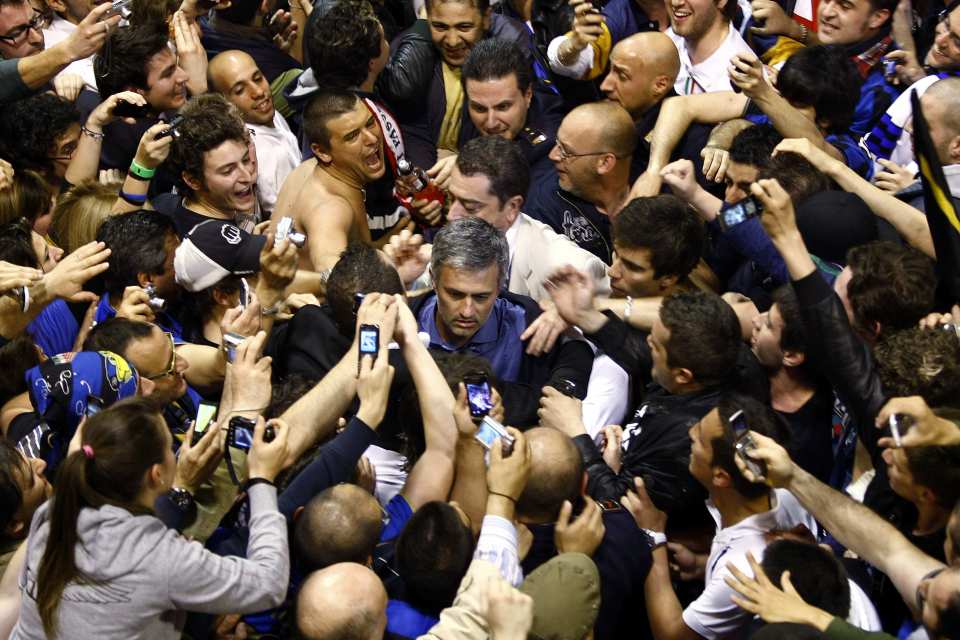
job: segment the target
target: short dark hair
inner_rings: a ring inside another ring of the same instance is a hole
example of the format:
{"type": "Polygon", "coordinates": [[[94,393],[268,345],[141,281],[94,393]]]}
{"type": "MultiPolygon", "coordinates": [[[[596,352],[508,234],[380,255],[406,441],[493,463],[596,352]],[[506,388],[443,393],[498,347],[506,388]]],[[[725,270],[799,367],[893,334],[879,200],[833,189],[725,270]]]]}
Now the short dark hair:
{"type": "Polygon", "coordinates": [[[29,390],[25,378],[25,373],[33,367],[41,364],[40,353],[32,338],[27,334],[21,334],[0,347],[0,406],[17,395],[29,390]]]}
{"type": "Polygon", "coordinates": [[[329,120],[352,111],[359,99],[356,94],[343,90],[322,91],[311,100],[304,111],[303,118],[304,132],[309,142],[318,145],[325,150],[329,150],[331,140],[329,131],[327,127],[329,120]]]}
{"type": "Polygon", "coordinates": [[[111,251],[108,270],[102,276],[105,289],[110,294],[122,293],[125,287],[139,284],[136,276],[140,273],[155,275],[163,273],[167,258],[166,243],[168,238],[176,235],[175,225],[170,218],[156,211],[139,210],[120,216],[111,216],[101,225],[96,236],[97,240],[104,242],[111,251]]]}
{"type": "Polygon", "coordinates": [[[752,166],[760,169],[768,165],[771,161],[773,151],[783,138],[772,125],[768,124],[751,125],[742,130],[734,137],[729,150],[729,157],[730,161],[752,166]]]}
{"type": "Polygon", "coordinates": [[[18,476],[24,474],[26,463],[24,458],[5,437],[0,444],[0,536],[5,537],[4,533],[12,522],[15,514],[21,507],[23,503],[23,494],[18,481],[18,476]]]}
{"type": "Polygon", "coordinates": [[[937,281],[932,260],[916,249],[889,242],[874,242],[851,248],[847,254],[847,265],[853,270],[847,293],[854,315],[856,324],[863,329],[870,329],[874,323],[880,323],[882,332],[913,327],[933,308],[937,281]]]}
{"type": "Polygon", "coordinates": [[[802,317],[798,300],[795,293],[790,285],[782,285],[773,291],[773,303],[777,305],[784,326],[781,331],[780,342],[779,346],[782,351],[792,351],[800,353],[806,353],[809,346],[805,325],[802,317]]]}
{"type": "Polygon", "coordinates": [[[461,75],[465,90],[467,80],[475,80],[479,82],[501,79],[512,74],[516,76],[517,84],[520,91],[525,93],[531,85],[533,80],[533,72],[528,59],[520,45],[515,42],[498,38],[488,38],[480,41],[470,51],[462,68],[461,75]]]}
{"type": "Polygon", "coordinates": [[[669,366],[690,369],[695,381],[703,385],[719,384],[730,378],[731,372],[735,372],[741,341],[741,326],[732,308],[717,295],[700,291],[674,293],[664,299],[659,312],[660,320],[671,334],[665,347],[669,366]]]}
{"type": "Polygon", "coordinates": [[[721,11],[726,21],[732,21],[736,19],[738,11],[738,2],[735,0],[727,0],[726,4],[721,11]]]}
{"type": "Polygon", "coordinates": [[[99,93],[104,99],[128,88],[147,90],[147,66],[151,58],[169,47],[167,28],[164,22],[150,23],[115,29],[109,35],[106,45],[94,58],[94,74],[99,93]]]}
{"type": "Polygon", "coordinates": [[[83,344],[83,351],[110,351],[125,359],[130,345],[133,341],[150,337],[155,325],[148,323],[120,317],[113,317],[93,327],[83,344]]]}
{"type": "Polygon", "coordinates": [[[785,538],[781,538],[770,543],[763,552],[762,567],[768,578],[776,585],[780,586],[782,573],[789,570],[791,582],[804,601],[837,617],[844,619],[848,616],[851,603],[850,590],[847,573],[841,562],[830,552],[816,544],[785,538]]]}
{"type": "Polygon", "coordinates": [[[720,398],[717,408],[723,431],[722,436],[713,439],[711,443],[713,454],[712,466],[718,466],[730,475],[735,490],[747,499],[756,498],[766,494],[771,490],[762,482],[750,482],[743,475],[735,463],[735,437],[729,421],[737,411],[742,411],[744,419],[750,430],[768,437],[785,446],[789,445],[789,427],[781,416],[768,406],[747,395],[736,393],[729,393],[720,398]]]}
{"type": "Polygon", "coordinates": [[[831,180],[816,168],[805,158],[800,154],[789,152],[784,152],[772,157],[767,164],[758,170],[757,180],[773,178],[778,180],[790,197],[795,207],[799,206],[812,195],[826,191],[831,188],[831,180]]]}
{"type": "Polygon", "coordinates": [[[18,170],[30,169],[43,172],[49,170],[54,162],[50,158],[51,151],[59,137],[65,134],[71,125],[80,123],[80,113],[73,104],[51,93],[45,92],[24,99],[5,104],[0,113],[0,147],[3,156],[18,170]]]}
{"type": "Polygon", "coordinates": [[[391,295],[404,293],[404,288],[397,270],[383,259],[375,249],[364,243],[351,243],[341,254],[339,259],[331,270],[327,283],[326,294],[337,328],[342,335],[352,338],[356,330],[356,316],[354,312],[354,293],[382,293],[391,295]]]}
{"type": "Polygon", "coordinates": [[[952,331],[913,327],[903,330],[884,334],[874,347],[874,354],[880,379],[885,392],[892,397],[922,396],[930,406],[960,406],[960,341],[952,331]]]}
{"type": "Polygon", "coordinates": [[[526,196],[530,183],[529,165],[516,142],[497,136],[482,136],[470,140],[462,146],[457,157],[456,165],[461,174],[467,176],[484,175],[490,180],[490,192],[496,196],[501,207],[508,200],[516,195],[526,196]]]}
{"type": "Polygon", "coordinates": [[[317,81],[324,90],[345,90],[359,87],[368,77],[370,62],[381,55],[381,24],[368,0],[339,0],[325,11],[318,7],[310,16],[305,29],[304,48],[307,59],[317,81]]]}
{"type": "MultiPolygon", "coordinates": [[[[341,562],[354,562],[365,565],[374,551],[382,530],[382,520],[362,517],[363,513],[340,495],[344,490],[344,486],[338,485],[326,489],[309,501],[297,520],[294,531],[292,544],[300,567],[305,571],[313,571],[341,562]]],[[[351,487],[359,492],[363,489],[351,487]]]]}
{"type": "Polygon", "coordinates": [[[234,141],[247,145],[249,138],[249,131],[233,106],[221,94],[204,94],[190,99],[181,110],[180,114],[183,118],[178,127],[178,135],[174,137],[171,147],[169,162],[176,175],[181,186],[188,191],[193,191],[183,180],[182,175],[184,172],[204,184],[205,154],[228,141],[234,141]]]}
{"type": "Polygon", "coordinates": [[[910,472],[917,483],[931,490],[935,495],[938,506],[945,509],[951,509],[960,499],[960,447],[952,446],[928,446],[924,447],[908,447],[904,449],[907,459],[910,472]]]}
{"type": "Polygon", "coordinates": [[[396,542],[397,569],[407,588],[407,601],[415,607],[436,616],[443,609],[451,605],[472,558],[473,550],[473,533],[461,520],[457,511],[446,502],[432,501],[421,506],[408,520],[396,542]]]}
{"type": "Polygon", "coordinates": [[[673,195],[633,198],[617,215],[612,222],[612,236],[614,244],[633,249],[647,249],[651,255],[651,263],[655,277],[675,275],[679,279],[685,278],[697,265],[703,252],[705,243],[705,232],[698,217],[689,206],[673,195]]]}
{"type": "Polygon", "coordinates": [[[818,45],[803,48],[788,59],[777,77],[777,87],[783,97],[792,104],[804,107],[813,107],[817,118],[828,123],[826,129],[828,133],[843,133],[852,125],[855,108],[859,99],[862,81],[856,67],[843,47],[839,45],[818,45]]]}
{"type": "Polygon", "coordinates": [[[490,4],[489,0],[426,0],[425,5],[427,13],[430,13],[434,4],[440,4],[448,2],[458,2],[462,4],[467,4],[476,8],[482,15],[490,8],[490,4]]]}
{"type": "Polygon", "coordinates": [[[25,219],[21,218],[20,220],[0,225],[0,259],[15,265],[24,267],[37,268],[41,267],[39,259],[33,247],[31,228],[25,219]]]}
{"type": "Polygon", "coordinates": [[[899,3],[899,0],[870,0],[871,7],[873,11],[879,11],[886,10],[891,14],[887,21],[892,21],[892,15],[894,11],[899,3]]]}

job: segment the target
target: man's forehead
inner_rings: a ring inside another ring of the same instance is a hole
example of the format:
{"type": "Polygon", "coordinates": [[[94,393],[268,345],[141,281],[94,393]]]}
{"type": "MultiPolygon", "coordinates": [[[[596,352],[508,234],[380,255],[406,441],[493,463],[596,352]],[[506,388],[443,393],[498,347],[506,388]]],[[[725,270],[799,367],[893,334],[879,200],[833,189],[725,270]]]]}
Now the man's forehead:
{"type": "Polygon", "coordinates": [[[519,88],[516,73],[512,72],[499,78],[493,78],[482,80],[470,78],[466,80],[466,88],[470,100],[480,102],[494,102],[512,98],[519,92],[519,88]]]}
{"type": "Polygon", "coordinates": [[[363,102],[358,99],[351,111],[340,114],[330,119],[327,123],[327,128],[334,136],[346,134],[354,129],[362,128],[372,115],[363,102]]]}
{"type": "Polygon", "coordinates": [[[481,294],[495,292],[498,279],[498,272],[499,266],[495,263],[483,269],[475,270],[444,265],[441,266],[438,280],[442,280],[444,286],[454,288],[463,293],[474,294],[481,294]]]}
{"type": "Polygon", "coordinates": [[[455,166],[451,176],[450,192],[457,198],[472,200],[485,200],[492,196],[490,178],[484,174],[478,173],[471,175],[465,175],[455,166]]]}

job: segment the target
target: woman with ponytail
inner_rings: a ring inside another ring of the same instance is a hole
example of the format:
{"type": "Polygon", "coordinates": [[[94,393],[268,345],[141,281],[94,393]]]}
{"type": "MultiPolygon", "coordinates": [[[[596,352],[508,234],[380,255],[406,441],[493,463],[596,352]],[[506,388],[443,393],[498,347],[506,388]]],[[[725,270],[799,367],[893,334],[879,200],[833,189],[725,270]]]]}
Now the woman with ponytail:
{"type": "Polygon", "coordinates": [[[287,455],[285,424],[274,422],[275,439],[268,443],[263,440],[265,424],[259,419],[247,461],[251,518],[247,558],[217,556],[169,529],[152,514],[153,502],[171,488],[176,468],[170,433],[157,409],[145,399],[133,398],[118,403],[89,418],[82,429],[80,450],[69,454],[61,465],[53,498],[36,511],[29,534],[26,565],[19,581],[22,599],[20,618],[10,638],[179,638],[187,610],[214,614],[261,611],[283,603],[290,569],[285,519],[278,512],[274,480],[287,455]]]}

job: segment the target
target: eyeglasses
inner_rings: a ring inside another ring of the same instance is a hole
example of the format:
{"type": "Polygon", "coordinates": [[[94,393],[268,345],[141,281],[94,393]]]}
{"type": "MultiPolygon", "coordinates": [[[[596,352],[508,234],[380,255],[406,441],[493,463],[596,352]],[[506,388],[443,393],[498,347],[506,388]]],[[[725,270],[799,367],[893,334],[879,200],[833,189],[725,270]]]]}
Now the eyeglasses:
{"type": "Polygon", "coordinates": [[[72,160],[76,152],[77,148],[77,143],[73,142],[65,146],[62,150],[61,155],[49,156],[48,157],[49,160],[57,161],[60,160],[64,161],[68,161],[72,160]]]}
{"type": "Polygon", "coordinates": [[[616,155],[609,151],[602,151],[583,153],[570,153],[559,140],[556,140],[556,148],[557,148],[560,161],[565,161],[569,159],[574,158],[608,154],[616,155]]]}
{"type": "Polygon", "coordinates": [[[40,31],[44,25],[44,15],[34,12],[34,15],[30,22],[15,29],[6,35],[0,37],[0,41],[6,42],[12,45],[16,45],[21,43],[25,35],[31,30],[40,31]]]}
{"type": "Polygon", "coordinates": [[[172,333],[168,332],[164,332],[164,335],[169,339],[171,348],[171,355],[170,360],[164,372],[150,376],[143,376],[145,379],[153,381],[172,375],[176,372],[177,357],[174,337],[172,333]]]}

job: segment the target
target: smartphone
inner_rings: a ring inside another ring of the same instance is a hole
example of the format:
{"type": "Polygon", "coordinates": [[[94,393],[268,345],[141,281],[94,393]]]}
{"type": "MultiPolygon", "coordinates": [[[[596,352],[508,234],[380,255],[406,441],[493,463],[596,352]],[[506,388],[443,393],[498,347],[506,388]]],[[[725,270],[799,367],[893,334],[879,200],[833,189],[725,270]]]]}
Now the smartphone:
{"type": "Polygon", "coordinates": [[[486,416],[493,407],[490,385],[485,375],[481,373],[477,373],[464,377],[464,382],[466,389],[468,403],[470,411],[472,417],[479,418],[486,416]]]}
{"type": "Polygon", "coordinates": [[[223,335],[223,341],[222,343],[226,358],[229,363],[233,363],[236,356],[236,351],[239,346],[246,338],[242,335],[231,332],[228,332],[223,335]]]}
{"type": "Polygon", "coordinates": [[[620,511],[622,508],[620,504],[616,501],[611,499],[604,499],[602,500],[598,500],[597,502],[601,510],[605,512],[614,511],[620,511]]]}
{"type": "Polygon", "coordinates": [[[576,390],[577,384],[567,379],[561,379],[556,381],[551,385],[558,391],[563,394],[570,397],[576,397],[576,390]]]}
{"type": "Polygon", "coordinates": [[[757,478],[764,478],[766,475],[766,464],[762,461],[756,460],[748,455],[751,452],[756,449],[756,445],[749,433],[749,426],[747,423],[742,410],[738,410],[730,417],[729,421],[734,435],[735,445],[735,455],[740,458],[748,469],[750,469],[757,478]]]}
{"type": "Polygon", "coordinates": [[[248,284],[245,278],[240,278],[240,296],[239,303],[242,308],[246,309],[249,304],[251,300],[250,293],[250,289],[248,284]]]}
{"type": "Polygon", "coordinates": [[[183,120],[183,116],[177,115],[172,118],[169,123],[169,127],[164,131],[160,133],[155,138],[159,139],[167,136],[171,136],[175,138],[179,137],[178,128],[183,120]]]}
{"type": "Polygon", "coordinates": [[[194,425],[193,435],[191,441],[191,445],[197,444],[204,434],[216,415],[218,405],[207,402],[201,402],[198,408],[197,414],[194,425]]]}
{"type": "Polygon", "coordinates": [[[368,355],[375,360],[379,349],[379,327],[375,325],[363,324],[360,326],[359,341],[358,373],[359,375],[360,365],[364,356],[368,355]]]}
{"type": "Polygon", "coordinates": [[[486,449],[490,450],[497,438],[501,438],[504,445],[503,450],[505,455],[509,456],[512,451],[514,443],[514,439],[501,424],[488,415],[483,417],[480,423],[475,437],[486,449]]]}
{"type": "Polygon", "coordinates": [[[126,118],[143,118],[147,116],[150,110],[149,104],[140,105],[120,100],[112,110],[112,114],[117,117],[126,118]]]}
{"type": "Polygon", "coordinates": [[[890,431],[895,443],[898,448],[902,446],[902,438],[906,435],[910,428],[914,425],[915,421],[913,417],[907,414],[892,414],[888,420],[890,431]]]}
{"type": "Polygon", "coordinates": [[[762,211],[762,207],[752,195],[747,197],[735,203],[722,207],[718,215],[718,220],[723,231],[727,231],[732,227],[744,222],[749,218],[758,216],[762,211]]]}

